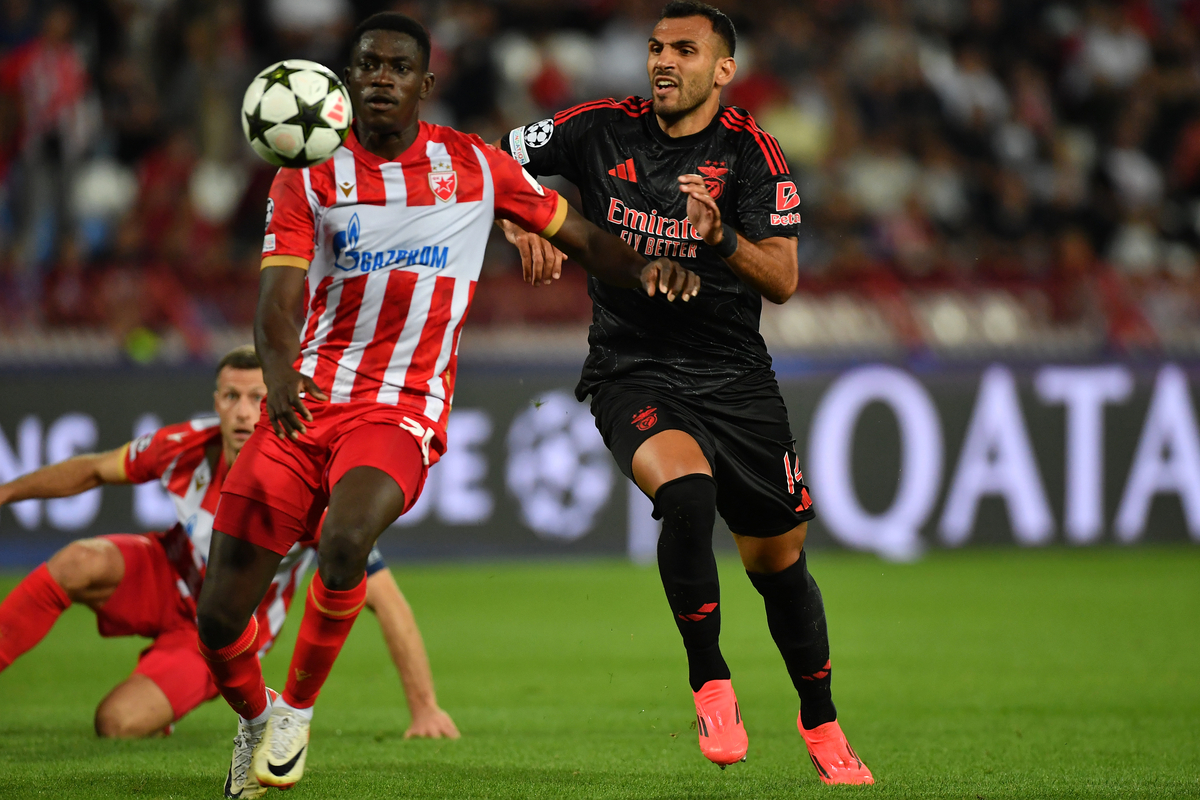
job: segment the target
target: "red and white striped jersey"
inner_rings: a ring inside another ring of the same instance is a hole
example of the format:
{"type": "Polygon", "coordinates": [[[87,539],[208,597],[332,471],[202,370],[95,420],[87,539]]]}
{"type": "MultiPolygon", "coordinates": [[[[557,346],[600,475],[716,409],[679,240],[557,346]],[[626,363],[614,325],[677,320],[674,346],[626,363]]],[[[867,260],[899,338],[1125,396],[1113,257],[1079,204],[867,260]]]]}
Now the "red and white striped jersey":
{"type": "MultiPolygon", "coordinates": [[[[178,519],[191,545],[171,561],[180,577],[177,584],[185,597],[192,594],[204,574],[212,536],[214,515],[228,466],[224,457],[218,417],[212,416],[167,426],[137,439],[128,445],[124,459],[126,475],[130,482],[139,484],[159,479],[175,505],[178,519]],[[192,563],[178,563],[189,558],[192,563]]],[[[296,544],[283,558],[268,590],[256,613],[261,631],[269,632],[269,636],[259,635],[260,653],[269,648],[281,628],[298,584],[315,559],[315,550],[296,544]]],[[[164,542],[170,552],[174,543],[168,537],[164,542]]]]}
{"type": "Polygon", "coordinates": [[[280,169],[271,188],[262,264],[307,267],[308,302],[297,369],[312,378],[333,402],[371,401],[398,406],[423,417],[435,431],[433,461],[445,448],[445,426],[452,400],[459,336],[477,282],[493,218],[509,219],[526,229],[552,235],[566,218],[567,204],[552,190],[543,188],[508,155],[488,145],[477,136],[422,122],[415,142],[392,162],[364,150],[352,130],[345,143],[328,162],[302,170],[280,169]]]}

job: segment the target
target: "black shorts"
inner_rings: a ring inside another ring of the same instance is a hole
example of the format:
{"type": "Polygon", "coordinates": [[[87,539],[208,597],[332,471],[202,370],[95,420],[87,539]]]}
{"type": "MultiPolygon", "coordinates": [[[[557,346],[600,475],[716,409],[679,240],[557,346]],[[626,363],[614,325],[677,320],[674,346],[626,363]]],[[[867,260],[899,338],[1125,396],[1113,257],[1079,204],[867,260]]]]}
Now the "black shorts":
{"type": "Polygon", "coordinates": [[[717,485],[717,509],[734,534],[764,538],[784,534],[815,515],[800,467],[784,403],[773,377],[735,383],[703,396],[682,394],[624,379],[604,383],[593,394],[591,408],[599,431],[622,472],[632,480],[632,458],[644,441],[664,430],[680,430],[694,437],[709,463],[717,485]]]}

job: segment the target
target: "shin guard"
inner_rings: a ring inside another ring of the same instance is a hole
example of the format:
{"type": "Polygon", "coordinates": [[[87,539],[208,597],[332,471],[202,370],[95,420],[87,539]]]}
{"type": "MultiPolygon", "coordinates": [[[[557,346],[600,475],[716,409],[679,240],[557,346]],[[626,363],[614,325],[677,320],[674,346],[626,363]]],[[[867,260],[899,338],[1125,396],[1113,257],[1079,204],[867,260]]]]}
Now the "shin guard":
{"type": "Polygon", "coordinates": [[[775,574],[746,573],[764,599],[770,632],[779,649],[791,678],[801,700],[801,715],[803,727],[809,730],[836,719],[836,711],[831,698],[831,664],[826,619],[820,590],[807,569],[805,552],[801,551],[799,561],[775,574]]]}
{"type": "Polygon", "coordinates": [[[720,621],[718,573],[712,547],[712,533],[716,511],[716,483],[712,477],[704,474],[692,474],[661,484],[655,496],[655,516],[662,519],[662,530],[658,543],[658,562],[661,579],[677,626],[683,639],[689,662],[689,682],[693,691],[698,691],[708,681],[730,679],[730,673],[719,648],[720,621]]]}

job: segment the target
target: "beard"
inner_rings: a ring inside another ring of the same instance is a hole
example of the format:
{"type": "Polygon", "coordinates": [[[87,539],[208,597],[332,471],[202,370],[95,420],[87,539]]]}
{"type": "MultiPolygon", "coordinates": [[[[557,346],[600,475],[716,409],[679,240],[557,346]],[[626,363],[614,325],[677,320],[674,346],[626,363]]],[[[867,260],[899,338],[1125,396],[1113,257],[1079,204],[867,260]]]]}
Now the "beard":
{"type": "Polygon", "coordinates": [[[671,100],[662,100],[652,95],[652,108],[655,114],[666,121],[671,122],[682,119],[705,103],[710,98],[713,83],[711,75],[708,81],[698,79],[682,82],[675,97],[671,100]]]}

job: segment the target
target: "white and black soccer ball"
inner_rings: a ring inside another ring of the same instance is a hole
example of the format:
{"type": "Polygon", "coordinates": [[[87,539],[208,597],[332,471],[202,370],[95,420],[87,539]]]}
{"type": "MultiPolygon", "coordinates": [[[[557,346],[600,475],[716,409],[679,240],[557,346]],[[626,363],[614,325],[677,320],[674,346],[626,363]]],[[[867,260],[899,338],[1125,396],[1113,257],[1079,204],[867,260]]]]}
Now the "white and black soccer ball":
{"type": "Polygon", "coordinates": [[[297,59],[290,59],[271,65],[258,74],[245,92],[242,108],[242,125],[249,144],[260,156],[273,165],[296,168],[313,166],[330,158],[346,138],[353,115],[349,96],[345,87],[333,72],[319,63],[297,59]]]}

